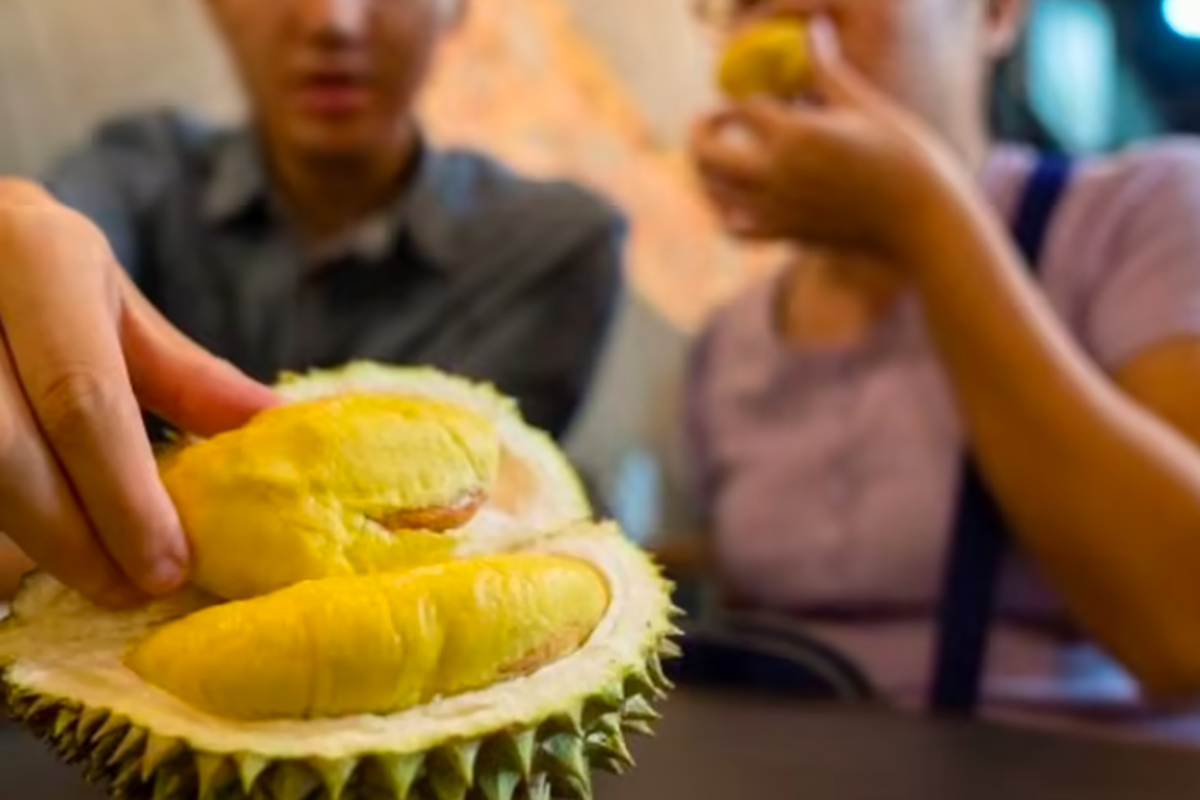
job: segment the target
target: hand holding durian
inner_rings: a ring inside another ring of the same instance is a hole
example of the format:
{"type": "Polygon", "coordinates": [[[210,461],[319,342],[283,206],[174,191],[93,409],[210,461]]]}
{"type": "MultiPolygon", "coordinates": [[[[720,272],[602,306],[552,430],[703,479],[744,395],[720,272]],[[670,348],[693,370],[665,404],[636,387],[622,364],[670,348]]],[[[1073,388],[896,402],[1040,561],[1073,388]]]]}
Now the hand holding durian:
{"type": "Polygon", "coordinates": [[[810,248],[867,253],[903,270],[919,268],[921,259],[914,242],[914,232],[934,227],[943,214],[962,205],[964,193],[970,192],[970,175],[964,175],[955,154],[921,121],[843,58],[834,24],[826,17],[771,16],[765,11],[733,37],[720,62],[718,79],[729,105],[704,118],[696,127],[691,146],[703,187],[730,233],[745,239],[799,242],[810,248]]]}
{"type": "Polygon", "coordinates": [[[668,685],[658,659],[673,654],[670,589],[650,560],[612,525],[595,523],[577,477],[551,439],[526,425],[510,401],[486,388],[430,370],[390,368],[364,363],[333,372],[287,377],[276,389],[286,404],[262,413],[245,426],[207,439],[184,438],[160,456],[159,471],[183,523],[194,556],[193,586],[164,600],[128,612],[104,609],[45,574],[27,580],[0,632],[0,662],[12,714],[50,741],[66,760],[85,762],[90,777],[107,781],[114,798],[432,799],[589,797],[593,768],[621,772],[633,764],[624,735],[647,731],[668,685]]]}

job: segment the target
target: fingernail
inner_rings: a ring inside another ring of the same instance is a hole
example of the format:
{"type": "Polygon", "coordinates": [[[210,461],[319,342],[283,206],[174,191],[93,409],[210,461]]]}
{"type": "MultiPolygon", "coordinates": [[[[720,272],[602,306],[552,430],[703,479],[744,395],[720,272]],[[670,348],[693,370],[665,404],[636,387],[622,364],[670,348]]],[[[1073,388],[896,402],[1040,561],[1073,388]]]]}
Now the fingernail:
{"type": "Polygon", "coordinates": [[[168,594],[179,589],[185,581],[187,576],[185,567],[180,561],[173,558],[168,557],[159,559],[151,568],[145,577],[143,583],[145,590],[155,595],[161,595],[168,594]]]}

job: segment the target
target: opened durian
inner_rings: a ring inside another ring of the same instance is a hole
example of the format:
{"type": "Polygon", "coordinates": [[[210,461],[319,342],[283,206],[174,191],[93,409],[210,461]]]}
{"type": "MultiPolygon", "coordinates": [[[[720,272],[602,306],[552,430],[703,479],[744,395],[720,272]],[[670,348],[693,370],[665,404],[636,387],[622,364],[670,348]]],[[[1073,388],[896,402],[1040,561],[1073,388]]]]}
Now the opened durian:
{"type": "Polygon", "coordinates": [[[434,371],[357,363],[340,370],[285,376],[277,388],[286,401],[238,430],[204,441],[184,437],[161,457],[160,468],[195,554],[194,583],[181,593],[130,611],[103,610],[43,573],[28,577],[0,631],[0,653],[9,711],[119,798],[202,800],[424,800],[588,798],[594,768],[620,773],[633,764],[624,736],[650,732],[655,703],[669,687],[659,659],[676,654],[669,586],[650,559],[612,524],[596,522],[575,474],[552,439],[526,425],[514,403],[489,388],[434,371]]]}
{"type": "Polygon", "coordinates": [[[763,95],[789,98],[804,94],[812,80],[805,23],[793,18],[774,18],[750,26],[733,38],[726,47],[719,62],[717,80],[722,92],[734,99],[743,99],[757,95],[763,95]]]}

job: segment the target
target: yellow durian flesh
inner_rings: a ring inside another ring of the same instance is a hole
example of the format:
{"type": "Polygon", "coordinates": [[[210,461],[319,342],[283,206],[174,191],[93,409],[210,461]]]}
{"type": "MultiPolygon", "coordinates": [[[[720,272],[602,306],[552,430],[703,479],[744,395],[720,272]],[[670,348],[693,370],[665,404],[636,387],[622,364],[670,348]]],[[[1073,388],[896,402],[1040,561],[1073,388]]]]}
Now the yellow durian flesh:
{"type": "Polygon", "coordinates": [[[217,605],[163,625],[132,647],[125,664],[141,678],[201,710],[222,717],[246,720],[301,719],[361,714],[388,714],[523,675],[578,649],[603,617],[609,604],[608,588],[601,574],[582,560],[543,554],[489,555],[394,575],[327,579],[302,583],[261,598],[217,605]]]}
{"type": "Polygon", "coordinates": [[[733,38],[722,54],[718,71],[718,82],[722,91],[731,98],[742,99],[757,95],[765,95],[788,98],[802,94],[808,87],[812,78],[805,24],[799,20],[777,18],[753,25],[733,38]]]}
{"type": "Polygon", "coordinates": [[[251,598],[310,579],[386,572],[445,561],[453,552],[454,540],[430,521],[449,525],[466,520],[491,488],[500,465],[500,442],[491,421],[461,406],[436,399],[356,393],[281,406],[262,413],[244,427],[182,448],[164,458],[159,472],[179,513],[192,550],[194,584],[224,600],[251,598]]]}

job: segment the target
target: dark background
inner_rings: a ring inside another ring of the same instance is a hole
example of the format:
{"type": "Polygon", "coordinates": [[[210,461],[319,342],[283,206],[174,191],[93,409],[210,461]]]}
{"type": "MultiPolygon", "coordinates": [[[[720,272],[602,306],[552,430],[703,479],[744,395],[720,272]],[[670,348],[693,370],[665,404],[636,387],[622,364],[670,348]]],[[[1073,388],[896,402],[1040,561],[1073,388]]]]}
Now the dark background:
{"type": "MultiPolygon", "coordinates": [[[[1138,130],[1128,130],[1128,122],[1136,115],[1128,100],[1117,101],[1112,116],[1111,131],[1103,145],[1093,149],[1112,150],[1146,136],[1167,133],[1200,134],[1200,40],[1187,39],[1171,30],[1166,21],[1161,0],[1091,0],[1110,15],[1116,61],[1132,78],[1144,108],[1150,112],[1150,121],[1140,119],[1138,130]]],[[[997,128],[1004,135],[1056,149],[1079,149],[1055,131],[1051,123],[1052,109],[1038,109],[1028,88],[1041,78],[1034,69],[1028,52],[1022,51],[999,72],[993,113],[997,128]]],[[[1035,9],[1040,2],[1049,5],[1052,0],[1030,0],[1035,9]]],[[[1039,24],[1035,13],[1032,25],[1039,24]]]]}

